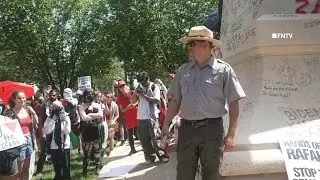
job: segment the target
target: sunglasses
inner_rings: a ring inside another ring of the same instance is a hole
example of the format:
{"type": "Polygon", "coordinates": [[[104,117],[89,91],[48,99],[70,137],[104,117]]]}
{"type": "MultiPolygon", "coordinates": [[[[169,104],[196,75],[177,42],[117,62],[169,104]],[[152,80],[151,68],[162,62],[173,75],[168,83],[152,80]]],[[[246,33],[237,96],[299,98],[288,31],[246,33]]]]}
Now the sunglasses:
{"type": "Polygon", "coordinates": [[[120,86],[118,87],[121,88],[122,88],[126,85],[122,85],[120,86]]]}
{"type": "Polygon", "coordinates": [[[200,42],[206,42],[202,40],[192,40],[194,41],[190,41],[187,45],[190,47],[194,47],[195,46],[200,42]]]}
{"type": "Polygon", "coordinates": [[[192,47],[196,46],[196,44],[200,41],[192,40],[194,41],[190,41],[187,45],[190,47],[192,47]]]}

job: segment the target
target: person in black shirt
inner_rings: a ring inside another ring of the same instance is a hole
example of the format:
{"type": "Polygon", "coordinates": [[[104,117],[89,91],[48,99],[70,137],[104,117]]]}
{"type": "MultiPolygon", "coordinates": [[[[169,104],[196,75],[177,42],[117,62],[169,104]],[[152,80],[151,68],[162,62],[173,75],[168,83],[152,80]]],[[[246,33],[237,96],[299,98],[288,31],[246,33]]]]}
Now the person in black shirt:
{"type": "Polygon", "coordinates": [[[102,143],[104,139],[102,132],[103,128],[102,121],[103,123],[103,113],[101,109],[101,105],[94,102],[94,96],[95,98],[94,92],[90,89],[88,89],[83,92],[84,103],[79,106],[79,113],[81,120],[81,125],[82,143],[83,155],[84,153],[83,162],[83,176],[87,176],[88,172],[87,170],[88,162],[92,151],[95,160],[96,168],[96,174],[99,174],[101,167],[101,161],[100,163],[101,155],[102,143]]]}
{"type": "Polygon", "coordinates": [[[52,105],[54,101],[57,101],[58,94],[56,90],[50,90],[47,101],[42,104],[40,108],[39,119],[39,127],[38,127],[40,138],[40,152],[38,161],[37,165],[37,169],[35,175],[37,175],[41,173],[43,169],[43,168],[49,148],[49,143],[47,143],[46,138],[46,136],[43,130],[45,120],[49,117],[52,112],[52,105]]]}

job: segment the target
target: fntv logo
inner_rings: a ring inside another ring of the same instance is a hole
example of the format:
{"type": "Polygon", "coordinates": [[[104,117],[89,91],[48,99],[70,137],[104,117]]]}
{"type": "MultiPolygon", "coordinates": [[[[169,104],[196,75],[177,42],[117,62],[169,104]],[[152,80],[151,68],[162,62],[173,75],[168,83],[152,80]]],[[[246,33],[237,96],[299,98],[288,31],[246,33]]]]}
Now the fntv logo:
{"type": "Polygon", "coordinates": [[[272,38],[275,39],[291,39],[293,37],[293,33],[272,33],[272,38]]]}

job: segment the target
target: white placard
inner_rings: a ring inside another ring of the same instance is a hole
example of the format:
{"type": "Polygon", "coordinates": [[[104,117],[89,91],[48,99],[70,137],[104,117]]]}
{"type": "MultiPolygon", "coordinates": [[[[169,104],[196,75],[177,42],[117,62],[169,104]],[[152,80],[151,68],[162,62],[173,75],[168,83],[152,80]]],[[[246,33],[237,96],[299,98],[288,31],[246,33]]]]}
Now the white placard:
{"type": "Polygon", "coordinates": [[[34,150],[30,158],[29,174],[29,180],[31,180],[33,175],[35,172],[35,165],[36,157],[36,153],[34,150]]]}
{"type": "Polygon", "coordinates": [[[79,77],[78,80],[78,89],[81,89],[79,90],[84,91],[86,89],[92,88],[91,83],[91,76],[85,76],[83,77],[79,77]]]}
{"type": "Polygon", "coordinates": [[[12,120],[6,117],[1,116],[0,119],[0,151],[1,151],[13,148],[19,146],[26,143],[20,124],[18,121],[19,120],[12,120]]]}
{"type": "Polygon", "coordinates": [[[298,137],[296,138],[287,138],[280,140],[280,144],[282,152],[285,162],[288,178],[290,180],[320,180],[320,138],[304,138],[298,137]]]}

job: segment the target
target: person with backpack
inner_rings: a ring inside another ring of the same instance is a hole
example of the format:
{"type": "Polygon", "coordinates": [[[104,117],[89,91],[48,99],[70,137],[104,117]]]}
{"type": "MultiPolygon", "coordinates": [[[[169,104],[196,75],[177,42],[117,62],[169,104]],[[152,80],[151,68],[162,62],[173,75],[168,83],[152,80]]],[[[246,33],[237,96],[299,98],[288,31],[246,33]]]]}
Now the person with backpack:
{"type": "Polygon", "coordinates": [[[138,122],[138,131],[139,137],[144,153],[146,164],[150,164],[154,162],[158,155],[159,160],[163,162],[168,162],[169,158],[166,153],[160,156],[159,151],[160,150],[155,138],[154,127],[158,119],[159,111],[156,105],[160,103],[160,89],[156,83],[150,82],[148,74],[145,72],[141,72],[138,77],[139,84],[134,91],[132,103],[138,102],[138,112],[137,116],[138,122]]]}
{"type": "Polygon", "coordinates": [[[50,116],[46,120],[44,124],[44,132],[47,138],[50,143],[50,152],[55,173],[54,180],[71,180],[70,173],[70,138],[69,134],[71,131],[71,122],[68,114],[64,111],[64,107],[60,101],[55,101],[52,105],[52,110],[50,116]]]}
{"type": "Polygon", "coordinates": [[[160,88],[160,101],[159,110],[160,108],[159,117],[159,123],[160,127],[157,130],[157,134],[158,132],[160,136],[161,131],[161,128],[163,123],[166,116],[167,110],[167,99],[168,101],[167,96],[168,91],[167,89],[163,83],[160,79],[157,78],[156,77],[155,82],[160,88]]]}
{"type": "Polygon", "coordinates": [[[34,125],[38,120],[38,118],[34,110],[30,106],[26,106],[26,99],[24,91],[20,90],[19,90],[12,92],[9,102],[10,109],[7,110],[6,115],[12,119],[18,119],[23,133],[26,140],[26,144],[21,148],[19,159],[18,167],[19,171],[16,176],[12,177],[12,179],[27,180],[29,180],[29,175],[30,159],[33,152],[38,150],[35,134],[34,125]]]}

